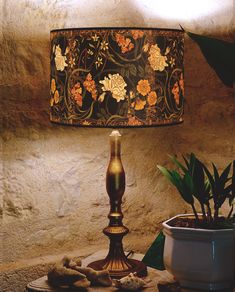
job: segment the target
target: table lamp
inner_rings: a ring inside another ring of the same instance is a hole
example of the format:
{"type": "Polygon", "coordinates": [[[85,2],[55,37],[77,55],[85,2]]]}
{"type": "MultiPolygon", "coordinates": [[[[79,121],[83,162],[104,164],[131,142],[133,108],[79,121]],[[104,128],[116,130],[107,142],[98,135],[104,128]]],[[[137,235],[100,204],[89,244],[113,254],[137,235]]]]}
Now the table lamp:
{"type": "MultiPolygon", "coordinates": [[[[50,92],[50,120],[54,123],[84,127],[108,127],[112,128],[135,127],[149,127],[182,123],[184,86],[183,75],[183,61],[184,39],[183,31],[174,29],[136,28],[70,28],[51,30],[51,48],[50,59],[51,69],[50,92]]],[[[147,272],[146,266],[141,262],[127,257],[123,249],[122,240],[129,230],[122,223],[123,215],[121,209],[122,198],[125,188],[125,174],[121,160],[121,147],[120,140],[121,136],[118,130],[114,129],[110,136],[111,155],[106,177],[106,187],[110,201],[109,224],[103,231],[109,238],[110,242],[109,251],[105,259],[93,262],[89,266],[97,270],[108,269],[112,277],[120,278],[132,272],[136,272],[140,276],[145,276],[147,272]]]]}

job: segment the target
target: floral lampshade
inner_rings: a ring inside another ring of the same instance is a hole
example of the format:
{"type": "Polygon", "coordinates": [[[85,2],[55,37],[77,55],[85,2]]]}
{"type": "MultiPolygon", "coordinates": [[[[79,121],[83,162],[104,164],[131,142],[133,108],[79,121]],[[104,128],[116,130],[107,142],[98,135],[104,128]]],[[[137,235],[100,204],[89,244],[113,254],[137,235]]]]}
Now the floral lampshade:
{"type": "Polygon", "coordinates": [[[139,29],[123,28],[77,28],[75,29],[60,29],[51,31],[51,96],[50,103],[51,107],[50,118],[52,122],[80,126],[114,127],[151,126],[174,124],[182,122],[184,95],[183,55],[184,45],[184,34],[182,30],[164,29],[151,29],[143,28],[139,29]]]}

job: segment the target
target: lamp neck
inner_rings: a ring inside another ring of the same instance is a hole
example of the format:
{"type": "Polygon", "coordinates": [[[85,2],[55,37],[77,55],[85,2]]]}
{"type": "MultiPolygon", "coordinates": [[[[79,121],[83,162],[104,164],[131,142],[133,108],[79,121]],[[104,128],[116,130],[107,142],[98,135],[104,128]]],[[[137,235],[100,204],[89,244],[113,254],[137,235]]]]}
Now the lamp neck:
{"type": "Polygon", "coordinates": [[[111,134],[110,135],[110,141],[111,155],[112,159],[114,157],[120,157],[121,153],[121,144],[120,139],[121,141],[121,135],[118,130],[113,130],[111,134]]]}

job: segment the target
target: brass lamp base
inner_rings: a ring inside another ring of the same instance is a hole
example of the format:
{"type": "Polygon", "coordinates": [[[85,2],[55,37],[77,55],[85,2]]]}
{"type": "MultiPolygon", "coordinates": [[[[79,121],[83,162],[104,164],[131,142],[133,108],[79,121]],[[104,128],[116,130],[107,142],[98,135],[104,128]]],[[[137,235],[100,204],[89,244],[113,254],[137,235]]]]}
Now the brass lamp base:
{"type": "Polygon", "coordinates": [[[96,261],[89,264],[88,266],[96,270],[108,270],[111,277],[114,278],[121,278],[131,273],[136,273],[138,276],[143,277],[147,275],[147,269],[144,263],[134,259],[129,259],[124,253],[122,242],[123,237],[129,232],[128,228],[124,226],[122,222],[123,216],[121,209],[122,197],[125,190],[125,174],[121,160],[121,153],[120,134],[116,129],[110,134],[111,154],[106,176],[106,187],[110,200],[110,211],[108,216],[109,220],[109,225],[104,228],[103,232],[110,240],[109,252],[105,259],[96,261]]]}
{"type": "MultiPolygon", "coordinates": [[[[147,269],[145,265],[145,264],[140,261],[133,259],[127,259],[128,263],[130,266],[130,268],[125,270],[122,269],[122,265],[120,268],[120,270],[116,269],[118,270],[107,269],[109,270],[109,273],[112,278],[119,279],[128,275],[131,273],[136,273],[139,277],[143,277],[147,276],[147,269]]],[[[90,267],[96,270],[101,270],[106,269],[107,263],[105,259],[103,260],[99,260],[91,263],[89,266],[90,267]]],[[[117,265],[122,264],[117,262],[114,264],[117,265]]]]}

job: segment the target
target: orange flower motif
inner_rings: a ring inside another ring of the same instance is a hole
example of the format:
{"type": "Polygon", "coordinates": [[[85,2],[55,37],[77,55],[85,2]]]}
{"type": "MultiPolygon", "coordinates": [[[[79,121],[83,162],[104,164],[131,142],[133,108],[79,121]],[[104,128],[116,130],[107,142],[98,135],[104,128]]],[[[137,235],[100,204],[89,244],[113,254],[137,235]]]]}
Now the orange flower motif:
{"type": "Polygon", "coordinates": [[[137,90],[141,95],[146,96],[150,91],[151,90],[150,85],[148,81],[149,80],[141,80],[138,82],[137,89],[137,90]]]}
{"type": "Polygon", "coordinates": [[[91,93],[93,99],[96,100],[97,98],[97,92],[95,82],[96,81],[92,80],[92,76],[89,72],[89,74],[87,74],[86,79],[83,83],[83,84],[87,91],[91,93]]]}
{"type": "Polygon", "coordinates": [[[175,83],[172,89],[172,93],[173,93],[176,104],[179,105],[179,95],[180,89],[178,83],[179,82],[175,82],[175,83]]]}
{"type": "Polygon", "coordinates": [[[125,38],[122,34],[118,33],[116,33],[115,38],[116,36],[116,40],[118,44],[121,44],[125,42],[125,38]]]}
{"type": "Polygon", "coordinates": [[[128,125],[135,126],[141,126],[142,125],[142,121],[141,123],[135,116],[130,116],[128,119],[128,125]]]}
{"type": "Polygon", "coordinates": [[[139,99],[141,98],[136,98],[136,100],[134,104],[135,111],[136,110],[143,110],[146,104],[146,101],[144,100],[139,99]]]}
{"type": "Polygon", "coordinates": [[[184,95],[184,82],[183,75],[181,72],[179,83],[179,85],[183,95],[184,95]]]}
{"type": "Polygon", "coordinates": [[[56,83],[54,77],[51,81],[51,93],[54,93],[56,89],[56,83]]]}
{"type": "Polygon", "coordinates": [[[139,38],[143,37],[144,33],[143,31],[139,30],[131,30],[131,33],[133,37],[133,39],[137,40],[139,38]]]}
{"type": "Polygon", "coordinates": [[[78,84],[77,82],[71,90],[71,93],[74,99],[78,105],[78,106],[82,106],[82,89],[80,84],[78,81],[78,84]]]}
{"type": "Polygon", "coordinates": [[[147,43],[142,47],[144,48],[142,48],[145,53],[149,50],[149,45],[150,47],[149,43],[147,43]]]}
{"type": "Polygon", "coordinates": [[[148,103],[150,106],[154,106],[156,104],[157,100],[157,95],[155,91],[151,91],[148,95],[147,99],[148,103]]]}
{"type": "Polygon", "coordinates": [[[59,93],[57,89],[54,94],[54,102],[57,104],[59,101],[59,96],[60,98],[59,93]]]}
{"type": "Polygon", "coordinates": [[[126,38],[122,35],[119,33],[117,33],[116,36],[116,40],[118,44],[119,48],[120,46],[121,48],[122,53],[125,53],[133,49],[134,48],[134,44],[131,42],[130,38],[126,38]]]}

